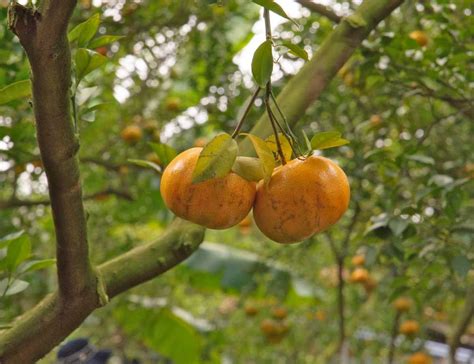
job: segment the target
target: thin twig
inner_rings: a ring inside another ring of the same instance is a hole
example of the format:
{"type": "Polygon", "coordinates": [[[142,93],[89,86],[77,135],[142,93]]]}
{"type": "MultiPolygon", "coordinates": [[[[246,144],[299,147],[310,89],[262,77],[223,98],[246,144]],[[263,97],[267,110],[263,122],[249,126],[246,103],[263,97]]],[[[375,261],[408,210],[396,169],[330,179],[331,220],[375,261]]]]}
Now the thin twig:
{"type": "Polygon", "coordinates": [[[234,140],[237,137],[242,127],[244,122],[254,103],[261,89],[260,87],[257,87],[247,105],[239,121],[238,122],[236,127],[234,131],[231,136],[234,140]]]}

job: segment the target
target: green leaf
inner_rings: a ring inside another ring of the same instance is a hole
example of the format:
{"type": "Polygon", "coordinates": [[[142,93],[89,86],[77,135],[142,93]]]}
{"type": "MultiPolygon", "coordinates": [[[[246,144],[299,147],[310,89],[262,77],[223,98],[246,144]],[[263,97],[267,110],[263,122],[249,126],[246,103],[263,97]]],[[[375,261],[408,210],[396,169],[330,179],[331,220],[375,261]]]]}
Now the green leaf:
{"type": "Polygon", "coordinates": [[[139,306],[134,306],[131,310],[129,305],[124,307],[120,307],[113,312],[115,318],[125,332],[134,337],[138,337],[146,346],[166,357],[170,359],[176,364],[196,364],[200,362],[202,347],[200,337],[193,326],[179,317],[172,311],[168,308],[161,308],[157,307],[149,308],[143,308],[139,306]]]}
{"type": "MultiPolygon", "coordinates": [[[[281,133],[278,133],[279,139],[284,157],[288,161],[291,159],[292,155],[292,148],[290,143],[286,137],[281,133]]],[[[274,154],[279,160],[280,158],[276,142],[275,135],[271,134],[265,141],[274,154]]]]}
{"type": "Polygon", "coordinates": [[[400,236],[405,230],[408,226],[409,224],[409,220],[407,219],[402,219],[398,217],[396,217],[390,220],[388,225],[391,230],[395,236],[400,236]]]}
{"type": "Polygon", "coordinates": [[[27,80],[18,81],[6,86],[0,90],[0,106],[14,100],[25,98],[31,96],[31,82],[28,78],[27,80]]]}
{"type": "Polygon", "coordinates": [[[124,38],[124,36],[110,35],[105,35],[96,38],[91,41],[90,41],[88,46],[90,49],[94,49],[100,47],[110,44],[124,38]]]}
{"type": "Polygon", "coordinates": [[[21,272],[24,273],[39,270],[50,267],[56,263],[56,259],[46,259],[42,260],[34,260],[26,262],[22,267],[21,272]]]}
{"type": "Polygon", "coordinates": [[[126,160],[130,163],[134,164],[141,167],[153,169],[154,170],[160,174],[162,173],[162,171],[161,167],[154,163],[146,160],[130,159],[126,160]]]}
{"type": "Polygon", "coordinates": [[[166,144],[160,143],[154,143],[150,142],[149,144],[160,160],[162,165],[166,166],[175,158],[177,154],[176,150],[172,147],[166,144]]]}
{"type": "Polygon", "coordinates": [[[31,245],[29,237],[25,235],[23,235],[18,238],[14,240],[8,245],[7,254],[5,258],[5,265],[8,271],[13,272],[16,268],[21,263],[28,258],[31,252],[31,245]]]}
{"type": "Polygon", "coordinates": [[[261,160],[258,158],[238,156],[232,168],[232,171],[248,181],[252,181],[257,182],[265,177],[261,160]]]}
{"type": "Polygon", "coordinates": [[[287,41],[283,41],[281,44],[285,47],[289,49],[292,54],[307,61],[309,60],[308,53],[302,48],[297,45],[287,41]]]}
{"type": "Polygon", "coordinates": [[[261,87],[265,87],[269,80],[270,80],[273,69],[272,42],[268,40],[262,43],[257,49],[254,54],[252,61],[252,73],[257,84],[261,87]]]}
{"type": "Polygon", "coordinates": [[[272,0],[251,0],[255,3],[281,16],[282,17],[287,19],[291,21],[296,24],[286,13],[280,5],[272,0]]]}
{"type": "Polygon", "coordinates": [[[29,283],[25,281],[17,279],[11,283],[7,290],[5,294],[5,296],[9,296],[17,294],[25,290],[29,285],[29,283]]]}
{"type": "Polygon", "coordinates": [[[341,138],[341,133],[334,131],[327,132],[321,132],[314,135],[311,141],[311,145],[314,150],[321,150],[341,146],[349,143],[349,141],[345,139],[341,138]]]}
{"type": "Polygon", "coordinates": [[[435,163],[434,159],[430,157],[427,156],[414,154],[415,155],[408,155],[406,158],[410,160],[418,162],[423,164],[430,165],[434,165],[435,163]]]}
{"type": "Polygon", "coordinates": [[[229,135],[224,133],[216,136],[204,147],[200,154],[193,172],[192,181],[194,183],[199,183],[214,178],[221,178],[227,175],[231,170],[237,156],[238,150],[237,142],[229,135]]]}
{"type": "Polygon", "coordinates": [[[367,23],[363,17],[361,15],[357,14],[353,14],[351,15],[346,17],[345,20],[352,28],[358,28],[363,27],[367,25],[367,23]]]}
{"type": "Polygon", "coordinates": [[[0,239],[0,249],[1,249],[9,245],[12,241],[16,240],[21,237],[24,233],[24,230],[22,230],[17,232],[9,234],[5,236],[0,239]]]}
{"type": "Polygon", "coordinates": [[[272,151],[266,142],[262,139],[252,134],[242,133],[241,135],[247,136],[251,141],[257,154],[261,161],[264,174],[265,183],[268,183],[271,177],[276,164],[272,151]]]}
{"type": "Polygon", "coordinates": [[[100,22],[100,18],[99,14],[95,14],[85,21],[81,23],[71,30],[68,34],[68,38],[69,42],[78,41],[78,46],[83,47],[87,45],[89,41],[93,38],[97,31],[99,27],[100,22]]]}
{"type": "Polygon", "coordinates": [[[458,256],[453,257],[451,261],[451,265],[454,271],[462,277],[465,277],[471,268],[471,264],[468,258],[462,255],[458,255],[458,256]]]}
{"type": "Polygon", "coordinates": [[[77,50],[75,58],[76,74],[76,80],[77,84],[88,74],[101,66],[107,61],[107,57],[103,56],[98,53],[84,48],[81,48],[77,50]]]}

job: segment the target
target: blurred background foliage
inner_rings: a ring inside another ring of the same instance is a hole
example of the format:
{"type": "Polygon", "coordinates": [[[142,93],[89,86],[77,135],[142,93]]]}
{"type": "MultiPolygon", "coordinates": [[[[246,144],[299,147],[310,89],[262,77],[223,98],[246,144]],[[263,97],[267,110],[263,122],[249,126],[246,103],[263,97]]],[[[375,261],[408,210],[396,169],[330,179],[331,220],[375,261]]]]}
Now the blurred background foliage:
{"type": "MultiPolygon", "coordinates": [[[[473,51],[472,3],[467,0],[408,1],[374,31],[294,129],[299,135],[338,129],[352,143],[323,153],[339,162],[350,178],[352,193],[351,208],[341,222],[328,231],[298,245],[282,246],[267,240],[254,226],[251,217],[239,226],[225,231],[206,231],[206,241],[188,261],[162,276],[128,292],[95,313],[72,336],[89,336],[96,346],[112,348],[117,355],[137,358],[146,364],[170,358],[176,363],[325,363],[335,350],[339,339],[337,304],[337,267],[331,244],[342,249],[347,238],[344,264],[347,332],[351,356],[361,364],[372,358],[379,363],[387,354],[387,343],[395,314],[390,303],[399,296],[410,296],[415,305],[405,316],[418,321],[422,328],[416,338],[402,337],[399,349],[401,357],[420,349],[433,330],[442,335],[449,335],[463,305],[468,285],[474,283],[473,214],[473,51]],[[363,255],[371,284],[351,284],[352,256],[363,255]],[[409,36],[414,29],[423,31],[428,41],[424,47],[409,36]],[[280,308],[286,314],[272,319],[273,329],[267,324],[280,308]]],[[[167,143],[179,151],[201,144],[220,131],[230,132],[254,85],[249,70],[252,51],[248,49],[255,32],[262,34],[263,24],[259,19],[259,7],[246,0],[228,0],[222,5],[208,1],[178,1],[162,0],[122,1],[80,0],[70,28],[99,13],[98,35],[123,35],[123,39],[91,49],[106,58],[104,64],[87,75],[80,83],[76,98],[81,167],[92,259],[97,264],[159,235],[173,217],[159,197],[160,174],[127,162],[131,159],[146,159],[160,164],[148,142],[167,143]],[[135,137],[123,130],[135,126],[135,137]]],[[[0,104],[0,236],[8,236],[0,242],[0,326],[5,326],[55,288],[53,225],[47,199],[46,180],[35,139],[35,129],[31,105],[25,97],[0,104]]],[[[312,55],[335,25],[332,21],[292,2],[281,2],[300,26],[281,20],[274,35],[299,45],[312,55]]],[[[29,78],[28,61],[17,39],[6,28],[6,2],[1,2],[0,14],[0,88],[29,78]]],[[[304,62],[282,53],[275,66],[274,85],[276,93],[304,62]]],[[[356,6],[356,2],[330,1],[329,5],[341,16],[356,6]]],[[[244,129],[248,130],[263,112],[262,101],[258,98],[244,129]]],[[[53,362],[54,352],[42,362],[53,362]]]]}

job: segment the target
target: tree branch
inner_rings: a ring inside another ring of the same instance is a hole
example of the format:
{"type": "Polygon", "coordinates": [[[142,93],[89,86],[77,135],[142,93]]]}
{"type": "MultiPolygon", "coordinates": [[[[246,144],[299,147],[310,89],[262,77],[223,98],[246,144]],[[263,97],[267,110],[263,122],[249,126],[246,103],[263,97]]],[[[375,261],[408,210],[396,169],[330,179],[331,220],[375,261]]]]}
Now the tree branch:
{"type": "Polygon", "coordinates": [[[313,1],[309,0],[295,0],[299,3],[304,7],[308,9],[313,12],[317,13],[326,17],[336,23],[339,23],[342,19],[342,17],[338,15],[332,10],[328,7],[324,5],[315,3],[313,1]]]}
{"type": "Polygon", "coordinates": [[[37,138],[42,160],[47,177],[56,236],[58,278],[60,294],[65,297],[82,296],[86,290],[95,290],[94,279],[89,260],[85,214],[82,201],[82,193],[77,156],[79,145],[74,129],[70,113],[71,58],[66,33],[68,21],[74,7],[75,1],[66,0],[62,1],[54,0],[43,2],[44,15],[15,3],[11,4],[9,11],[9,26],[18,37],[26,52],[31,66],[33,103],[36,125],[37,138]]]}
{"type": "Polygon", "coordinates": [[[0,336],[0,363],[4,364],[31,363],[35,362],[46,354],[79,326],[90,313],[107,301],[108,297],[112,297],[169,270],[187,258],[198,248],[204,237],[204,228],[178,219],[167,228],[166,232],[153,242],[136,248],[114,259],[99,266],[97,276],[97,291],[89,292],[84,296],[65,299],[55,293],[48,296],[34,308],[22,316],[18,317],[13,327],[0,336]],[[102,297],[100,301],[96,300],[98,296],[102,297]]]}

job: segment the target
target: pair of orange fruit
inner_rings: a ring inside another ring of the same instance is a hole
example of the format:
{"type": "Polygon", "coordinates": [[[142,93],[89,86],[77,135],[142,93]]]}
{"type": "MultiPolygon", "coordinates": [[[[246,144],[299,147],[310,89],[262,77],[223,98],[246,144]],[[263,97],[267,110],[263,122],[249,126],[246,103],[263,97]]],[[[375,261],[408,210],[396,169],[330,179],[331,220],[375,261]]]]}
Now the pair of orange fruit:
{"type": "Polygon", "coordinates": [[[222,178],[216,178],[192,184],[192,175],[202,148],[192,148],[181,153],[168,165],[163,174],[160,187],[162,196],[168,208],[180,217],[211,229],[225,229],[237,224],[245,218],[253,207],[253,215],[258,228],[269,238],[280,243],[289,243],[298,242],[326,229],[338,221],[348,208],[350,193],[349,183],[343,170],[331,160],[318,156],[313,156],[303,159],[294,159],[284,165],[277,167],[268,183],[261,181],[257,184],[246,180],[233,172],[222,178]]]}

